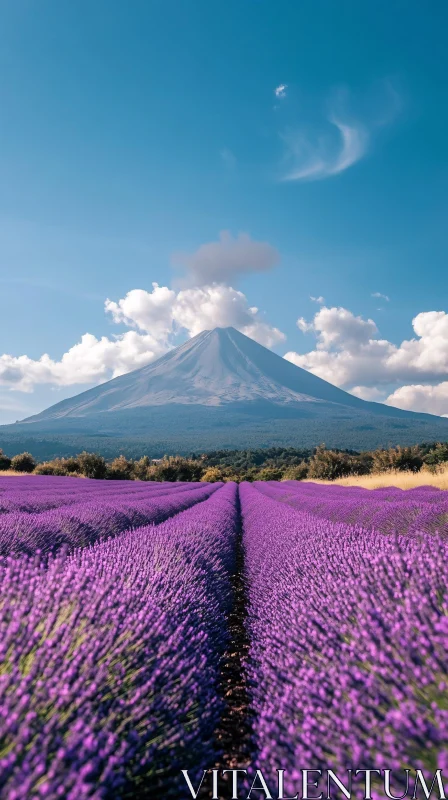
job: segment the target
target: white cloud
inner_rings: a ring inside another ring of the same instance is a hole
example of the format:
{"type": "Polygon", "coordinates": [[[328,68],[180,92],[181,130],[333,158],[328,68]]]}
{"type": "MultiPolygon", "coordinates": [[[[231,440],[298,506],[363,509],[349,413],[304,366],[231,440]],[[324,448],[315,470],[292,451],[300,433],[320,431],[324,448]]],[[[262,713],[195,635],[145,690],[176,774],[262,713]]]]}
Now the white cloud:
{"type": "Polygon", "coordinates": [[[304,131],[282,135],[288,150],[288,158],[292,165],[282,179],[286,181],[310,181],[319,180],[339,174],[353,165],[363,157],[367,151],[369,144],[369,131],[360,123],[351,123],[336,117],[331,117],[328,121],[333,128],[325,133],[320,132],[311,139],[304,131]]]}
{"type": "Polygon", "coordinates": [[[45,353],[39,359],[34,360],[25,355],[17,357],[5,354],[0,357],[0,384],[23,392],[32,391],[34,384],[51,384],[62,386],[95,382],[117,376],[143,365],[163,354],[164,349],[150,334],[143,335],[132,330],[111,339],[103,336],[99,339],[88,332],[82,336],[80,341],[63,354],[61,360],[55,360],[45,353]]]}
{"type": "Polygon", "coordinates": [[[106,312],[111,313],[114,321],[151,334],[167,349],[171,338],[177,333],[185,331],[191,336],[195,336],[202,331],[216,327],[225,327],[232,326],[251,336],[267,346],[272,346],[285,338],[281,332],[264,322],[257,308],[250,307],[246,297],[242,292],[223,284],[215,284],[211,286],[182,289],[178,293],[154,283],[152,292],[141,290],[132,290],[117,303],[107,299],[105,306],[106,312]]]}
{"type": "Polygon", "coordinates": [[[160,287],[157,283],[153,283],[153,292],[140,289],[135,289],[128,292],[126,296],[117,303],[107,299],[105,303],[105,311],[112,314],[114,322],[123,324],[145,331],[151,330],[152,334],[159,339],[166,339],[172,330],[172,311],[176,298],[176,292],[166,287],[160,287]]]}
{"type": "Polygon", "coordinates": [[[176,337],[193,336],[206,329],[233,326],[266,346],[270,347],[285,340],[284,334],[264,320],[257,308],[250,307],[245,294],[228,286],[217,284],[212,286],[174,291],[154,283],[151,293],[141,289],[132,290],[117,302],[107,299],[104,307],[115,323],[123,324],[133,329],[109,338],[105,336],[98,338],[88,332],[57,361],[45,353],[39,359],[5,354],[0,357],[0,385],[24,392],[31,392],[35,385],[46,384],[65,386],[100,382],[142,366],[161,356],[176,343],[176,337]]]}
{"type": "Polygon", "coordinates": [[[418,411],[443,416],[448,416],[448,380],[436,385],[424,385],[420,384],[412,385],[406,385],[399,388],[386,399],[386,404],[408,410],[418,411]]]}
{"type": "Polygon", "coordinates": [[[379,292],[375,292],[370,295],[374,298],[380,299],[384,299],[386,302],[390,302],[390,300],[389,296],[379,292]]]}
{"type": "Polygon", "coordinates": [[[285,98],[286,96],[286,91],[288,87],[287,84],[281,84],[274,89],[274,93],[277,98],[285,98]]]}
{"type": "Polygon", "coordinates": [[[342,146],[336,159],[332,166],[330,166],[329,174],[332,175],[338,174],[351,166],[361,159],[367,150],[369,139],[369,135],[366,129],[360,123],[350,124],[333,117],[330,121],[338,130],[341,138],[342,146]]]}
{"type": "MultiPolygon", "coordinates": [[[[282,181],[315,181],[338,175],[351,167],[362,159],[370,149],[379,130],[392,121],[402,106],[397,102],[400,96],[392,81],[387,80],[380,83],[380,97],[370,91],[368,98],[368,111],[361,114],[352,112],[349,107],[353,99],[347,89],[341,87],[335,91],[328,105],[326,113],[317,124],[298,127],[282,133],[281,137],[286,149],[282,181]]],[[[363,108],[366,109],[366,103],[364,98],[363,108]]]]}
{"type": "Polygon", "coordinates": [[[267,242],[253,240],[247,233],[241,233],[235,238],[227,231],[221,231],[219,241],[203,244],[193,254],[175,254],[173,261],[185,267],[189,284],[195,286],[208,286],[214,283],[229,282],[242,274],[264,272],[269,270],[279,262],[280,258],[278,251],[267,242]]]}
{"type": "Polygon", "coordinates": [[[194,336],[202,331],[217,327],[224,327],[231,325],[238,327],[244,327],[252,318],[246,298],[243,293],[226,286],[216,284],[210,287],[193,288],[180,291],[178,295],[173,315],[178,324],[189,331],[190,335],[194,336]]]}
{"type": "Polygon", "coordinates": [[[416,336],[409,340],[405,340],[398,346],[378,336],[378,330],[374,321],[357,316],[345,308],[330,308],[322,307],[309,323],[301,317],[296,323],[302,332],[315,334],[317,341],[315,349],[304,354],[289,352],[284,357],[292,362],[339,386],[377,386],[381,384],[417,381],[422,383],[437,380],[448,373],[448,314],[442,311],[422,312],[415,317],[412,323],[416,336]]]}
{"type": "Polygon", "coordinates": [[[383,402],[385,397],[385,392],[375,387],[357,386],[350,389],[350,393],[364,400],[368,401],[383,402]]]}
{"type": "Polygon", "coordinates": [[[310,299],[318,304],[323,305],[325,302],[325,298],[322,296],[314,297],[316,296],[310,296],[310,299]]]}
{"type": "MultiPolygon", "coordinates": [[[[322,350],[333,347],[338,349],[342,346],[356,347],[361,343],[366,342],[377,333],[377,326],[372,319],[366,320],[341,307],[326,308],[325,306],[316,313],[313,322],[305,324],[308,330],[314,330],[318,336],[318,348],[322,350]]],[[[304,322],[302,318],[296,323],[303,330],[304,322]]]]}

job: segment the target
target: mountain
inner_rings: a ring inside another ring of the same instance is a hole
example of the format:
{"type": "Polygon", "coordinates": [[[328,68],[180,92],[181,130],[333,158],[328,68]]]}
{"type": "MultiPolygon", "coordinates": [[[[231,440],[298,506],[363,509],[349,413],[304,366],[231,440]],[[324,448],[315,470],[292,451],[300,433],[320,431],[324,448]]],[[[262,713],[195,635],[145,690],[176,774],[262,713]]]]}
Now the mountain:
{"type": "Polygon", "coordinates": [[[231,327],[205,331],[152,363],[59,403],[24,421],[30,423],[65,417],[83,417],[96,412],[105,412],[173,404],[215,406],[262,401],[280,405],[286,404],[331,402],[362,408],[366,403],[287,361],[231,327]]]}
{"type": "Polygon", "coordinates": [[[152,453],[201,451],[222,448],[241,448],[267,446],[314,446],[323,440],[328,445],[356,449],[448,439],[448,419],[405,411],[380,404],[363,401],[283,359],[233,328],[217,328],[202,333],[148,365],[81,393],[19,423],[0,428],[1,445],[15,437],[57,442],[68,451],[81,445],[105,451],[122,449],[152,453]]]}

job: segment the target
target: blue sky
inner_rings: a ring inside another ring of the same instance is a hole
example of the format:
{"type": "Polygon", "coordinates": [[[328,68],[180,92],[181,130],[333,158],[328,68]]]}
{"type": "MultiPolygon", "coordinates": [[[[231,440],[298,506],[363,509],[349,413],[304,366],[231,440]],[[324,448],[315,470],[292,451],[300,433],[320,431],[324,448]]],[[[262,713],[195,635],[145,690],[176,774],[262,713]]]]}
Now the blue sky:
{"type": "Polygon", "coordinates": [[[448,11],[443,2],[278,1],[124,0],[4,0],[0,10],[0,288],[2,324],[0,328],[0,422],[15,421],[111,376],[143,364],[212,322],[235,325],[294,362],[359,395],[437,414],[448,414],[448,285],[446,224],[448,172],[446,148],[448,75],[445,39],[448,11]]]}

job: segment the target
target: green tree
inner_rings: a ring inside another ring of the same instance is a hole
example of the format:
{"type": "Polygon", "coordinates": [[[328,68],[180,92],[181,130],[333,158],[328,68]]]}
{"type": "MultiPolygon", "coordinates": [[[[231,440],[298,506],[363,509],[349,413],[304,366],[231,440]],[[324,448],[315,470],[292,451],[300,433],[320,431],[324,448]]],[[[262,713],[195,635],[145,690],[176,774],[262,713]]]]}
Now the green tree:
{"type": "Polygon", "coordinates": [[[296,480],[298,481],[306,479],[308,476],[308,464],[303,460],[299,465],[290,467],[285,470],[283,474],[283,480],[296,480]]]}
{"type": "Polygon", "coordinates": [[[80,463],[78,458],[72,456],[63,460],[67,474],[81,474],[81,468],[80,463]]]}
{"type": "Polygon", "coordinates": [[[418,472],[421,470],[424,463],[423,458],[417,445],[409,447],[397,447],[395,463],[395,469],[402,471],[418,472]]]}
{"type": "Polygon", "coordinates": [[[32,455],[28,452],[24,452],[13,457],[11,461],[11,469],[17,472],[32,473],[36,466],[36,463],[32,455]]]}
{"type": "Polygon", "coordinates": [[[372,456],[372,468],[374,472],[385,472],[393,470],[417,472],[421,470],[424,460],[419,446],[415,445],[410,447],[399,447],[373,451],[372,456]]]}
{"type": "Polygon", "coordinates": [[[52,461],[42,462],[37,465],[34,470],[35,474],[46,475],[66,476],[68,473],[64,459],[53,459],[52,461]]]}
{"type": "Polygon", "coordinates": [[[348,454],[326,449],[322,443],[316,450],[314,456],[310,459],[308,473],[308,478],[312,479],[333,480],[351,474],[352,468],[348,454]]]}
{"type": "Polygon", "coordinates": [[[75,458],[79,464],[81,474],[88,478],[99,479],[105,478],[107,473],[107,466],[104,458],[98,454],[94,453],[89,453],[84,451],[75,458]]]}
{"type": "Polygon", "coordinates": [[[279,481],[283,477],[283,473],[281,469],[276,467],[264,467],[259,471],[256,479],[260,481],[279,481]]]}
{"type": "Polygon", "coordinates": [[[395,451],[392,449],[387,450],[385,449],[380,449],[372,452],[372,471],[376,473],[378,472],[380,473],[389,471],[395,467],[395,451]]]}
{"type": "Polygon", "coordinates": [[[11,467],[11,459],[3,453],[3,451],[0,447],[0,471],[9,470],[11,467]]]}
{"type": "Polygon", "coordinates": [[[148,480],[148,470],[151,465],[150,457],[144,456],[138,460],[134,462],[133,467],[133,474],[135,479],[138,480],[144,481],[148,480]]]}
{"type": "Polygon", "coordinates": [[[207,468],[202,475],[200,480],[204,482],[219,482],[225,480],[221,469],[216,466],[207,468]]]}
{"type": "Polygon", "coordinates": [[[448,443],[441,443],[439,442],[432,448],[429,451],[424,457],[424,463],[433,471],[437,471],[444,463],[448,462],[448,443]]]}
{"type": "Polygon", "coordinates": [[[112,461],[108,467],[107,474],[107,479],[124,480],[129,480],[133,479],[134,463],[132,460],[127,460],[124,455],[120,455],[112,461]]]}
{"type": "Polygon", "coordinates": [[[149,467],[148,472],[149,480],[160,481],[182,481],[189,482],[200,481],[204,470],[204,465],[200,462],[178,456],[170,456],[163,458],[160,462],[149,467]]]}

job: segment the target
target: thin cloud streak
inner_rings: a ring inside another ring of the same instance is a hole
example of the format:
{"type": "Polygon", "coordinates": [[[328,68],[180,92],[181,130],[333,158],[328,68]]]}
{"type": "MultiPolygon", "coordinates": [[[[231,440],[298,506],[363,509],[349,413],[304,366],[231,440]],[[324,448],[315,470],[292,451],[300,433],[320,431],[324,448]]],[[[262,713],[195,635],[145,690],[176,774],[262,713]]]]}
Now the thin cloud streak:
{"type": "Polygon", "coordinates": [[[385,294],[379,292],[375,292],[370,295],[374,298],[381,299],[382,299],[386,301],[386,302],[390,302],[390,297],[385,294]]]}
{"type": "Polygon", "coordinates": [[[366,154],[369,144],[369,133],[362,125],[349,124],[333,117],[329,121],[337,130],[339,145],[335,150],[334,143],[328,138],[319,138],[315,144],[311,143],[301,135],[288,142],[294,161],[301,162],[283,177],[283,181],[310,181],[321,180],[341,173],[356,163],[366,154]]]}
{"type": "Polygon", "coordinates": [[[354,127],[337,120],[333,118],[332,123],[339,129],[342,139],[343,145],[339,155],[335,163],[328,173],[332,175],[340,173],[351,166],[362,158],[366,152],[368,147],[369,139],[367,131],[360,126],[354,127]]]}
{"type": "Polygon", "coordinates": [[[327,110],[318,128],[305,127],[280,133],[286,148],[282,181],[316,181],[341,174],[365,157],[372,147],[373,141],[380,129],[393,122],[402,107],[401,95],[391,79],[381,81],[379,98],[377,89],[373,96],[370,91],[369,100],[370,112],[359,113],[360,105],[357,112],[352,113],[353,100],[348,89],[341,87],[335,91],[327,106],[327,110]]]}

